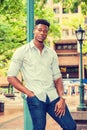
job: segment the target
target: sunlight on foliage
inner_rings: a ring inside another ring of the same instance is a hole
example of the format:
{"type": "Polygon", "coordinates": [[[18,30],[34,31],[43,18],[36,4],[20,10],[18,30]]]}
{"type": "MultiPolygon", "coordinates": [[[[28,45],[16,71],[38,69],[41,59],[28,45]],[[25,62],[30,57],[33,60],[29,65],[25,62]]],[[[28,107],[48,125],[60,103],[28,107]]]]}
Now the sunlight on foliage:
{"type": "MultiPolygon", "coordinates": [[[[0,75],[6,75],[7,70],[12,56],[15,50],[19,47],[25,44],[26,44],[26,40],[27,38],[26,33],[27,11],[27,1],[25,0],[0,0],[0,75]]],[[[57,19],[55,19],[55,15],[52,8],[51,7],[47,7],[46,4],[47,0],[34,0],[34,8],[35,20],[39,18],[44,18],[48,20],[51,24],[48,37],[47,38],[46,43],[49,47],[51,41],[52,43],[60,38],[61,38],[61,25],[59,25],[57,19]]],[[[82,11],[84,15],[86,14],[87,10],[87,1],[85,0],[80,1],[76,0],[65,0],[63,4],[68,9],[65,11],[69,10],[73,11],[79,5],[81,5],[82,11]]],[[[66,19],[63,20],[63,24],[69,27],[73,27],[75,30],[81,22],[82,26],[82,27],[86,28],[87,31],[87,27],[84,27],[82,15],[80,15],[79,18],[75,16],[73,19],[71,15],[71,17],[68,23],[66,19]]],[[[87,52],[87,44],[85,43],[84,42],[83,51],[86,52],[87,52]]],[[[52,1],[56,3],[59,2],[63,2],[60,0],[54,0],[52,1]]]]}

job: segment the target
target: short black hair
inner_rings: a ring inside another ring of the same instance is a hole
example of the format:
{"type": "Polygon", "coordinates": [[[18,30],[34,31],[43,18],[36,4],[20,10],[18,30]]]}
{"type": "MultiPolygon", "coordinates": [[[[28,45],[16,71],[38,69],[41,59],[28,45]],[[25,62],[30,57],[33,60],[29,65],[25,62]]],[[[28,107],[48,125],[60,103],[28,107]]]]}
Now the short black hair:
{"type": "Polygon", "coordinates": [[[46,25],[46,26],[50,27],[50,24],[47,20],[43,19],[39,19],[35,21],[35,25],[42,24],[46,25]]]}

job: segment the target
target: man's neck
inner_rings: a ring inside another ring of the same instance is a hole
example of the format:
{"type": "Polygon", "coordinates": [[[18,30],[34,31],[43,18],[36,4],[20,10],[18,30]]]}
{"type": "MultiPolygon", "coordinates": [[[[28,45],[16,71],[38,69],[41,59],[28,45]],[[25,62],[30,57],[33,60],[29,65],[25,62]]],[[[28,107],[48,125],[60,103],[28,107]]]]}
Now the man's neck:
{"type": "Polygon", "coordinates": [[[34,40],[33,41],[35,45],[40,51],[41,53],[44,47],[44,43],[38,42],[34,40]]]}

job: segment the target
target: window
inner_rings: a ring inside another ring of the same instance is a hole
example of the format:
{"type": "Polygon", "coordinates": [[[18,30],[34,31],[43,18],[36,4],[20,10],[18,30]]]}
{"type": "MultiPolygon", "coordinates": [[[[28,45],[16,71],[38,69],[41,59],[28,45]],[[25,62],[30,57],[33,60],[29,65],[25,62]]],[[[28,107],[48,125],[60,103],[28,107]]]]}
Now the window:
{"type": "Polygon", "coordinates": [[[69,45],[63,45],[63,49],[66,50],[67,50],[68,46],[69,45]]]}
{"type": "Polygon", "coordinates": [[[65,8],[62,8],[62,13],[65,14],[70,12],[65,8]]]}
{"type": "Polygon", "coordinates": [[[87,16],[84,20],[84,23],[87,24],[87,16]]]}
{"type": "Polygon", "coordinates": [[[78,72],[79,74],[78,70],[78,66],[60,66],[60,70],[62,74],[63,79],[64,78],[67,78],[67,73],[69,76],[69,78],[78,78],[78,72]]]}
{"type": "Polygon", "coordinates": [[[67,67],[67,73],[77,73],[78,71],[78,67],[67,67]]]}
{"type": "Polygon", "coordinates": [[[77,49],[77,45],[72,45],[72,49],[78,50],[77,49]]]}
{"type": "Polygon", "coordinates": [[[69,30],[67,29],[63,29],[62,32],[63,37],[69,36],[69,30]]]}
{"type": "Polygon", "coordinates": [[[75,44],[57,44],[56,46],[56,50],[76,50],[77,49],[77,45],[75,44]]]}
{"type": "Polygon", "coordinates": [[[72,10],[72,13],[78,13],[78,8],[76,8],[72,10]]]}
{"type": "Polygon", "coordinates": [[[68,48],[69,50],[72,49],[72,45],[68,45],[68,48]]]}
{"type": "Polygon", "coordinates": [[[57,50],[59,50],[63,48],[61,47],[63,46],[59,45],[57,46],[57,50]]]}
{"type": "Polygon", "coordinates": [[[60,70],[62,73],[66,73],[66,67],[62,67],[61,65],[60,70]]]}
{"type": "Polygon", "coordinates": [[[71,73],[78,73],[78,67],[76,66],[72,66],[68,67],[70,66],[64,67],[66,66],[61,66],[60,68],[61,72],[66,73],[64,72],[71,73]]]}
{"type": "Polygon", "coordinates": [[[74,37],[75,33],[75,30],[73,28],[72,30],[72,34],[74,37]]]}
{"type": "Polygon", "coordinates": [[[59,8],[58,7],[53,9],[54,13],[59,14],[59,8]]]}

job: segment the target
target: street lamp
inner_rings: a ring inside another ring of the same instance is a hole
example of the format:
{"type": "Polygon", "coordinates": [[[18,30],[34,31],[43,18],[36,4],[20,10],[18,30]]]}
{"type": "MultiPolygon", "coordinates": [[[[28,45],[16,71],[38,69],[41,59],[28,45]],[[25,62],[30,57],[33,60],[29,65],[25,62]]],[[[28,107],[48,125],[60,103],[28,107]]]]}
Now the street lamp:
{"type": "Polygon", "coordinates": [[[80,103],[78,107],[77,106],[77,110],[82,111],[83,111],[87,110],[87,108],[84,102],[84,90],[83,77],[83,73],[82,60],[82,46],[85,34],[85,29],[84,31],[81,27],[81,25],[80,25],[78,30],[75,31],[76,36],[78,41],[79,41],[80,47],[80,84],[79,88],[80,96],[80,103]]]}

